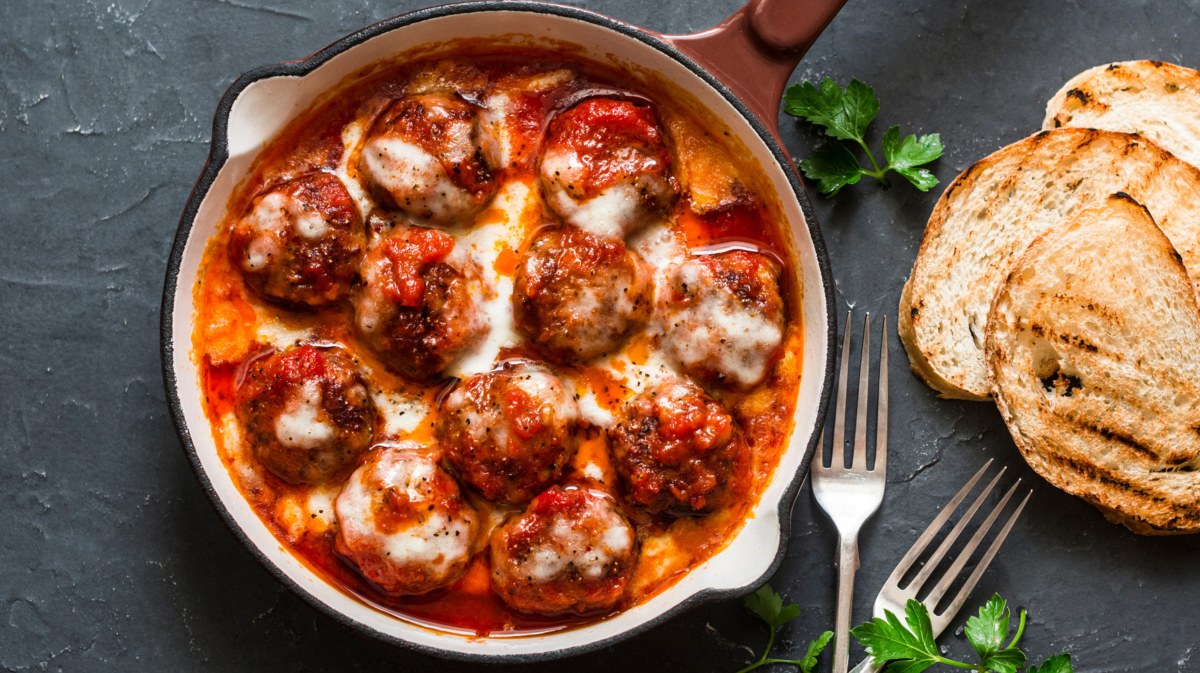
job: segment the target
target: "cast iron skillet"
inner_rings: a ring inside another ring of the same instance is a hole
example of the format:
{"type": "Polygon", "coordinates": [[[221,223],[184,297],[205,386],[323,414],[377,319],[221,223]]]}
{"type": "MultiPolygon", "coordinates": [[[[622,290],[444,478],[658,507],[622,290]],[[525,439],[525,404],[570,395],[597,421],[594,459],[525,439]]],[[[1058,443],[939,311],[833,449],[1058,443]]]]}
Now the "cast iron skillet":
{"type": "Polygon", "coordinates": [[[778,142],[778,107],[785,83],[795,65],[846,0],[751,0],[720,25],[693,35],[664,36],[585,10],[527,1],[499,2],[486,0],[424,9],[389,19],[348,36],[304,59],[255,69],[236,80],[217,106],[209,158],[185,207],[169,260],[162,304],[161,347],[167,397],[182,444],[202,484],[224,520],[257,559],[282,582],[323,613],[366,634],[430,654],[469,660],[535,661],[596,650],[643,631],[700,602],[742,594],[774,572],[781,561],[789,529],[791,506],[807,472],[830,395],[836,325],[832,276],[820,232],[797,174],[778,142]],[[194,322],[192,291],[204,246],[223,218],[229,194],[248,171],[258,149],[318,96],[370,63],[415,49],[464,39],[498,44],[571,44],[589,58],[658,75],[693,95],[741,141],[766,174],[791,225],[791,245],[804,329],[804,365],[790,445],[747,523],[725,549],[649,600],[604,620],[573,629],[533,636],[476,638],[432,629],[389,615],[333,588],[283,548],[240,494],[218,455],[200,398],[198,365],[189,353],[194,322]]]}

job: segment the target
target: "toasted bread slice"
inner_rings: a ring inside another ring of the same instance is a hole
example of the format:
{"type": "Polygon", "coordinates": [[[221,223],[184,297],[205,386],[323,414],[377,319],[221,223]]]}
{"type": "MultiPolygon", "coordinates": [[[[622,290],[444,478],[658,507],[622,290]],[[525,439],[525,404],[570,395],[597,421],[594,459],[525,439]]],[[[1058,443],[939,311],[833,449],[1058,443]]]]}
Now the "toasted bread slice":
{"type": "Polygon", "coordinates": [[[1127,195],[1117,194],[1041,235],[1021,256],[995,298],[987,324],[986,353],[996,403],[1016,443],[1029,465],[1054,485],[1099,506],[1111,518],[1140,533],[1200,532],[1200,305],[1179,256],[1144,208],[1127,195]]]}
{"type": "Polygon", "coordinates": [[[1127,192],[1149,209],[1194,276],[1200,269],[1200,170],[1136,135],[1080,128],[1065,128],[1039,133],[993,153],[965,171],[948,186],[933,210],[912,272],[903,289],[897,326],[915,372],[946,397],[984,399],[991,395],[982,346],[987,316],[993,297],[1019,255],[1037,237],[1080,211],[1116,192],[1127,192]]]}
{"type": "Polygon", "coordinates": [[[1068,126],[1100,129],[1141,134],[1191,164],[1200,166],[1200,71],[1155,60],[1137,60],[1102,65],[1083,72],[1068,81],[1048,103],[1043,128],[1048,129],[1068,126]]]}

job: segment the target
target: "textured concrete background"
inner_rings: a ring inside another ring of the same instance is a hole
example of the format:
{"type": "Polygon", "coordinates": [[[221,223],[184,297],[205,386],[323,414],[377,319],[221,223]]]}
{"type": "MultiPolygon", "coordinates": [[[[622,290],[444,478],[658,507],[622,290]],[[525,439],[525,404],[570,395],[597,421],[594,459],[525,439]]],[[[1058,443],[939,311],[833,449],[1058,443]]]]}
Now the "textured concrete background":
{"type": "MultiPolygon", "coordinates": [[[[456,670],[463,668],[377,643],[319,614],[276,583],[227,532],[198,486],[170,425],[159,372],[158,315],[165,260],[181,208],[206,156],[212,112],[221,93],[238,74],[260,64],[299,57],[361,26],[420,5],[420,0],[288,3],[281,0],[7,0],[0,5],[0,222],[0,531],[0,669],[16,671],[335,670],[456,670]]],[[[1200,4],[1178,0],[1119,2],[851,0],[798,69],[796,78],[855,76],[873,85],[883,101],[875,135],[894,122],[911,132],[941,132],[948,151],[935,170],[944,183],[976,159],[1035,130],[1050,94],[1078,70],[1111,60],[1150,57],[1200,66],[1200,4]]],[[[1025,642],[1036,657],[1069,648],[1082,671],[1200,671],[1196,624],[1200,619],[1200,538],[1141,539],[1106,523],[1096,511],[1032,478],[1034,500],[976,594],[1001,593],[1033,611],[1025,642]]],[[[883,510],[865,530],[855,620],[867,618],[872,598],[902,550],[959,484],[989,457],[1029,476],[992,405],[940,401],[902,369],[904,355],[893,335],[892,471],[883,510]]],[[[893,314],[935,195],[862,183],[833,201],[816,201],[832,257],[842,306],[893,314]]],[[[705,605],[624,644],[568,663],[579,671],[643,670],[733,671],[748,661],[766,635],[736,601],[705,605]]],[[[787,627],[781,646],[794,648],[830,623],[833,597],[833,534],[804,490],[794,511],[794,537],[774,584],[804,608],[800,619],[787,627]]],[[[738,0],[598,0],[580,4],[650,28],[676,33],[707,27],[735,8],[738,0]]],[[[785,120],[786,147],[801,157],[815,145],[812,133],[785,120]]],[[[942,643],[962,654],[967,645],[950,635],[942,643]]]]}

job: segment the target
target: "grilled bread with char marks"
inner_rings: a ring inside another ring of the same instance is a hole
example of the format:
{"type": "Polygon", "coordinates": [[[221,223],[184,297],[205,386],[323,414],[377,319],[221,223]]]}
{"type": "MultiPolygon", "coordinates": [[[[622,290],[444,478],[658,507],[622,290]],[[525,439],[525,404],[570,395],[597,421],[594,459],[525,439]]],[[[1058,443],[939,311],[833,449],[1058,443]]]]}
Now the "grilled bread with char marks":
{"type": "Polygon", "coordinates": [[[965,170],[947,188],[933,210],[912,272],[901,293],[898,328],[914,371],[945,397],[983,400],[991,395],[983,349],[988,307],[1015,262],[1031,241],[1115,192],[1126,192],[1147,207],[1195,277],[1200,270],[1200,170],[1137,135],[1090,129],[1065,128],[1041,132],[1002,149],[965,170]]]}
{"type": "Polygon", "coordinates": [[[1030,245],[1013,267],[992,306],[986,329],[986,355],[995,400],[1021,453],[1032,468],[1057,487],[1097,505],[1109,519],[1142,534],[1200,532],[1200,305],[1178,254],[1143,207],[1126,194],[1117,194],[1044,233],[1030,245]]]}
{"type": "Polygon", "coordinates": [[[1043,128],[1076,127],[1102,129],[1140,134],[1193,165],[1200,166],[1200,71],[1156,60],[1135,60],[1098,66],[1083,72],[1068,81],[1048,103],[1043,128]]]}

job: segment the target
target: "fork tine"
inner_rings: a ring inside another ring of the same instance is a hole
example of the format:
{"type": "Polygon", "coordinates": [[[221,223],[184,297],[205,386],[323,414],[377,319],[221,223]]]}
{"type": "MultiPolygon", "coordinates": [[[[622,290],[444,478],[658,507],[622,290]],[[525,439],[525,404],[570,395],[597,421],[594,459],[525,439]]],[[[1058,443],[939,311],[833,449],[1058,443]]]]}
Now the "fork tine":
{"type": "Polygon", "coordinates": [[[1006,466],[997,474],[975,499],[925,564],[918,574],[909,584],[906,589],[915,594],[920,591],[925,582],[966,527],[1007,470],[1006,466]]]}
{"type": "Polygon", "coordinates": [[[883,315],[882,322],[879,369],[877,412],[877,432],[875,457],[872,469],[883,473],[886,479],[887,461],[888,409],[888,345],[887,316],[883,315]]]}
{"type": "Polygon", "coordinates": [[[869,311],[865,316],[863,337],[861,346],[860,367],[860,375],[858,385],[858,395],[856,409],[856,421],[853,456],[850,466],[857,470],[867,471],[866,455],[867,449],[867,424],[870,369],[869,365],[871,324],[869,311]]]}
{"type": "Polygon", "coordinates": [[[984,465],[941,510],[900,561],[884,585],[898,587],[900,581],[927,546],[992,464],[990,459],[984,465]]]}
{"type": "Polygon", "coordinates": [[[845,333],[840,358],[840,367],[838,387],[838,394],[835,413],[833,442],[830,448],[831,456],[830,467],[837,469],[845,467],[844,451],[845,441],[845,413],[850,343],[852,328],[851,318],[853,313],[849,310],[847,313],[845,333]]]}
{"type": "Polygon", "coordinates": [[[1032,494],[1031,489],[1022,500],[993,541],[952,602],[943,613],[952,616],[958,612],[981,577],[988,567],[1024,509],[1032,494]]]}
{"type": "Polygon", "coordinates": [[[1002,498],[985,519],[976,532],[960,552],[945,575],[933,589],[923,602],[929,608],[930,612],[934,612],[937,604],[946,593],[985,536],[1020,485],[1019,478],[1002,498]]]}

